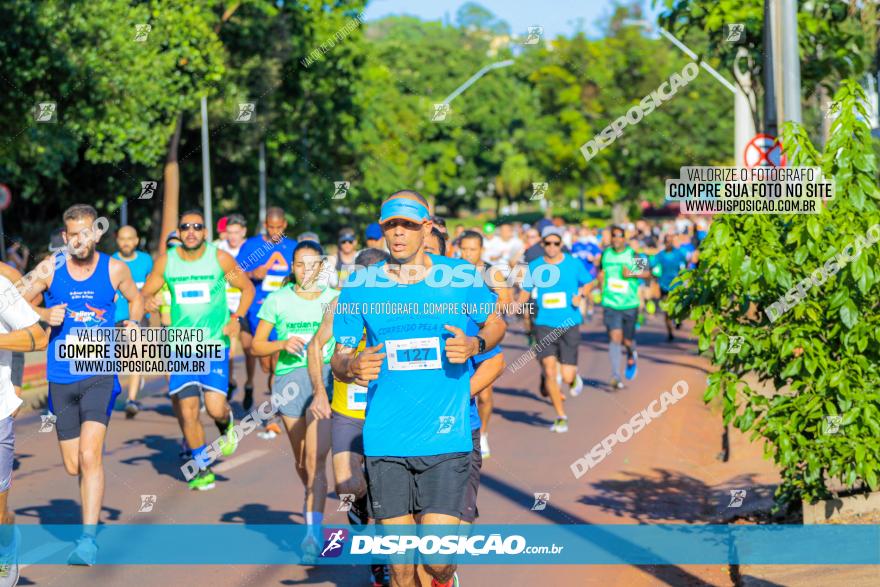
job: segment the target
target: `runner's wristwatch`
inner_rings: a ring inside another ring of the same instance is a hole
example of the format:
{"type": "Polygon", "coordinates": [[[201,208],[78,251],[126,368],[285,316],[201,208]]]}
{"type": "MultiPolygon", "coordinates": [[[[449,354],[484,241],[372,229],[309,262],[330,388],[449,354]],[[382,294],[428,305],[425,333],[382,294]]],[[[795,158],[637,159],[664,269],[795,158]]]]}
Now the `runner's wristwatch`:
{"type": "Polygon", "coordinates": [[[486,343],[484,339],[478,335],[476,337],[478,341],[479,348],[478,349],[478,354],[481,354],[485,352],[486,348],[486,343]]]}

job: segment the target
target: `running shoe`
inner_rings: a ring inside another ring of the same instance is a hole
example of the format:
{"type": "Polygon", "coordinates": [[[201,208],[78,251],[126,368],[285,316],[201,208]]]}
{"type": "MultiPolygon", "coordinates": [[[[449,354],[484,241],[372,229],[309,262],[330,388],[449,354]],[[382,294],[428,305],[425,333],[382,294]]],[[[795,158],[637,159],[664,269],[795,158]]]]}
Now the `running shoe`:
{"type": "Polygon", "coordinates": [[[132,419],[138,414],[142,407],[139,401],[133,400],[127,400],[125,407],[126,419],[132,419]]]}
{"type": "Polygon", "coordinates": [[[75,549],[69,556],[67,563],[69,565],[74,565],[93,566],[96,562],[98,547],[94,537],[89,535],[83,535],[77,542],[75,549]]]}
{"type": "Polygon", "coordinates": [[[245,411],[249,411],[253,404],[253,395],[254,389],[253,385],[245,385],[244,390],[244,397],[242,402],[242,406],[245,411]]]}
{"type": "Polygon", "coordinates": [[[17,527],[13,527],[13,538],[11,543],[4,547],[0,546],[0,586],[5,587],[12,587],[18,583],[20,573],[18,552],[21,541],[21,535],[20,531],[17,527]]]}
{"type": "Polygon", "coordinates": [[[576,375],[575,381],[573,385],[571,386],[570,390],[570,394],[572,397],[576,397],[580,395],[583,391],[584,385],[583,381],[580,375],[576,375]]]}
{"type": "Polygon", "coordinates": [[[645,321],[644,314],[640,312],[637,317],[635,327],[637,331],[641,328],[645,321]]]}
{"type": "Polygon", "coordinates": [[[564,433],[568,431],[567,417],[558,417],[555,421],[551,428],[552,432],[560,433],[564,433]]]}
{"type": "Polygon", "coordinates": [[[231,456],[236,451],[238,442],[234,430],[234,418],[230,410],[229,423],[225,433],[225,437],[222,443],[221,452],[225,457],[231,456]]]}
{"type": "Polygon", "coordinates": [[[632,356],[627,359],[627,363],[624,375],[627,380],[631,380],[635,378],[638,372],[637,365],[637,352],[633,350],[632,356]]]}
{"type": "Polygon", "coordinates": [[[213,489],[215,486],[215,476],[211,470],[208,468],[200,471],[188,484],[190,489],[202,491],[213,489]]]}
{"type": "Polygon", "coordinates": [[[624,387],[624,383],[619,380],[615,378],[610,379],[610,386],[612,390],[616,390],[625,388],[624,387]]]}
{"type": "Polygon", "coordinates": [[[378,565],[371,565],[370,570],[371,578],[373,587],[390,587],[390,577],[388,565],[378,565]]]}
{"type": "Polygon", "coordinates": [[[652,300],[648,300],[646,303],[646,310],[648,314],[653,315],[655,314],[656,310],[656,303],[652,300]]]}
{"type": "Polygon", "coordinates": [[[270,422],[264,426],[264,430],[257,433],[258,437],[265,440],[271,440],[275,438],[281,434],[281,430],[277,423],[273,422],[270,422]]]}
{"type": "Polygon", "coordinates": [[[488,436],[484,434],[480,434],[481,455],[483,459],[489,458],[491,456],[490,449],[488,441],[488,436]]]}

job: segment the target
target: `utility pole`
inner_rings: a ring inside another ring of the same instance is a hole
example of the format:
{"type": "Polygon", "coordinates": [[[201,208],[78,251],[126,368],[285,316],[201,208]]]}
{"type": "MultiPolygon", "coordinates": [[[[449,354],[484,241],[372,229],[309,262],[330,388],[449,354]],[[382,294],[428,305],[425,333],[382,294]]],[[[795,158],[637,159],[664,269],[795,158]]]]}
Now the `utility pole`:
{"type": "Polygon", "coordinates": [[[265,149],[265,141],[261,141],[259,147],[259,226],[262,227],[265,225],[267,204],[266,199],[266,172],[265,149]]]}
{"type": "Polygon", "coordinates": [[[204,218],[206,225],[206,240],[209,242],[213,241],[213,230],[210,173],[209,140],[207,100],[205,95],[201,97],[201,128],[202,150],[203,176],[203,198],[204,218]]]}
{"type": "Polygon", "coordinates": [[[764,36],[763,40],[764,54],[763,64],[764,98],[763,104],[764,115],[763,126],[765,134],[776,137],[778,132],[774,70],[773,31],[774,17],[773,19],[774,0],[764,0],[764,36]]]}
{"type": "Polygon", "coordinates": [[[781,4],[780,25],[777,30],[781,33],[780,43],[782,47],[782,89],[784,121],[802,123],[800,66],[797,18],[797,0],[775,0],[781,4]]]}

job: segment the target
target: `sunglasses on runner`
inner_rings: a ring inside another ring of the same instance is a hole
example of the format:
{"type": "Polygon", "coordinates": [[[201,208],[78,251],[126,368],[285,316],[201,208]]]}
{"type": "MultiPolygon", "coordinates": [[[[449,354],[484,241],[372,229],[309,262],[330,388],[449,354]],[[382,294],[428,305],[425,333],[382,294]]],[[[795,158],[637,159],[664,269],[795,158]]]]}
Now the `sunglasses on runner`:
{"type": "Polygon", "coordinates": [[[204,230],[205,226],[203,223],[181,223],[178,227],[181,232],[187,231],[191,229],[195,231],[200,231],[204,230]]]}
{"type": "Polygon", "coordinates": [[[561,241],[552,241],[544,240],[543,242],[544,246],[550,246],[557,247],[561,246],[561,241]]]}

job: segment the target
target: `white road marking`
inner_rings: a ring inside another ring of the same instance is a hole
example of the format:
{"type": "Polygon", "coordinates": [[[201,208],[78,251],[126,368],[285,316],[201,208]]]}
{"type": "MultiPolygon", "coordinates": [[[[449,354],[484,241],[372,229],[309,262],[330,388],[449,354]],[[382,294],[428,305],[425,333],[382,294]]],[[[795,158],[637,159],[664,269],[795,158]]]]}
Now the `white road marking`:
{"type": "Polygon", "coordinates": [[[254,450],[224,461],[218,465],[211,467],[212,471],[222,473],[241,465],[256,459],[270,452],[269,450],[254,450]]]}

